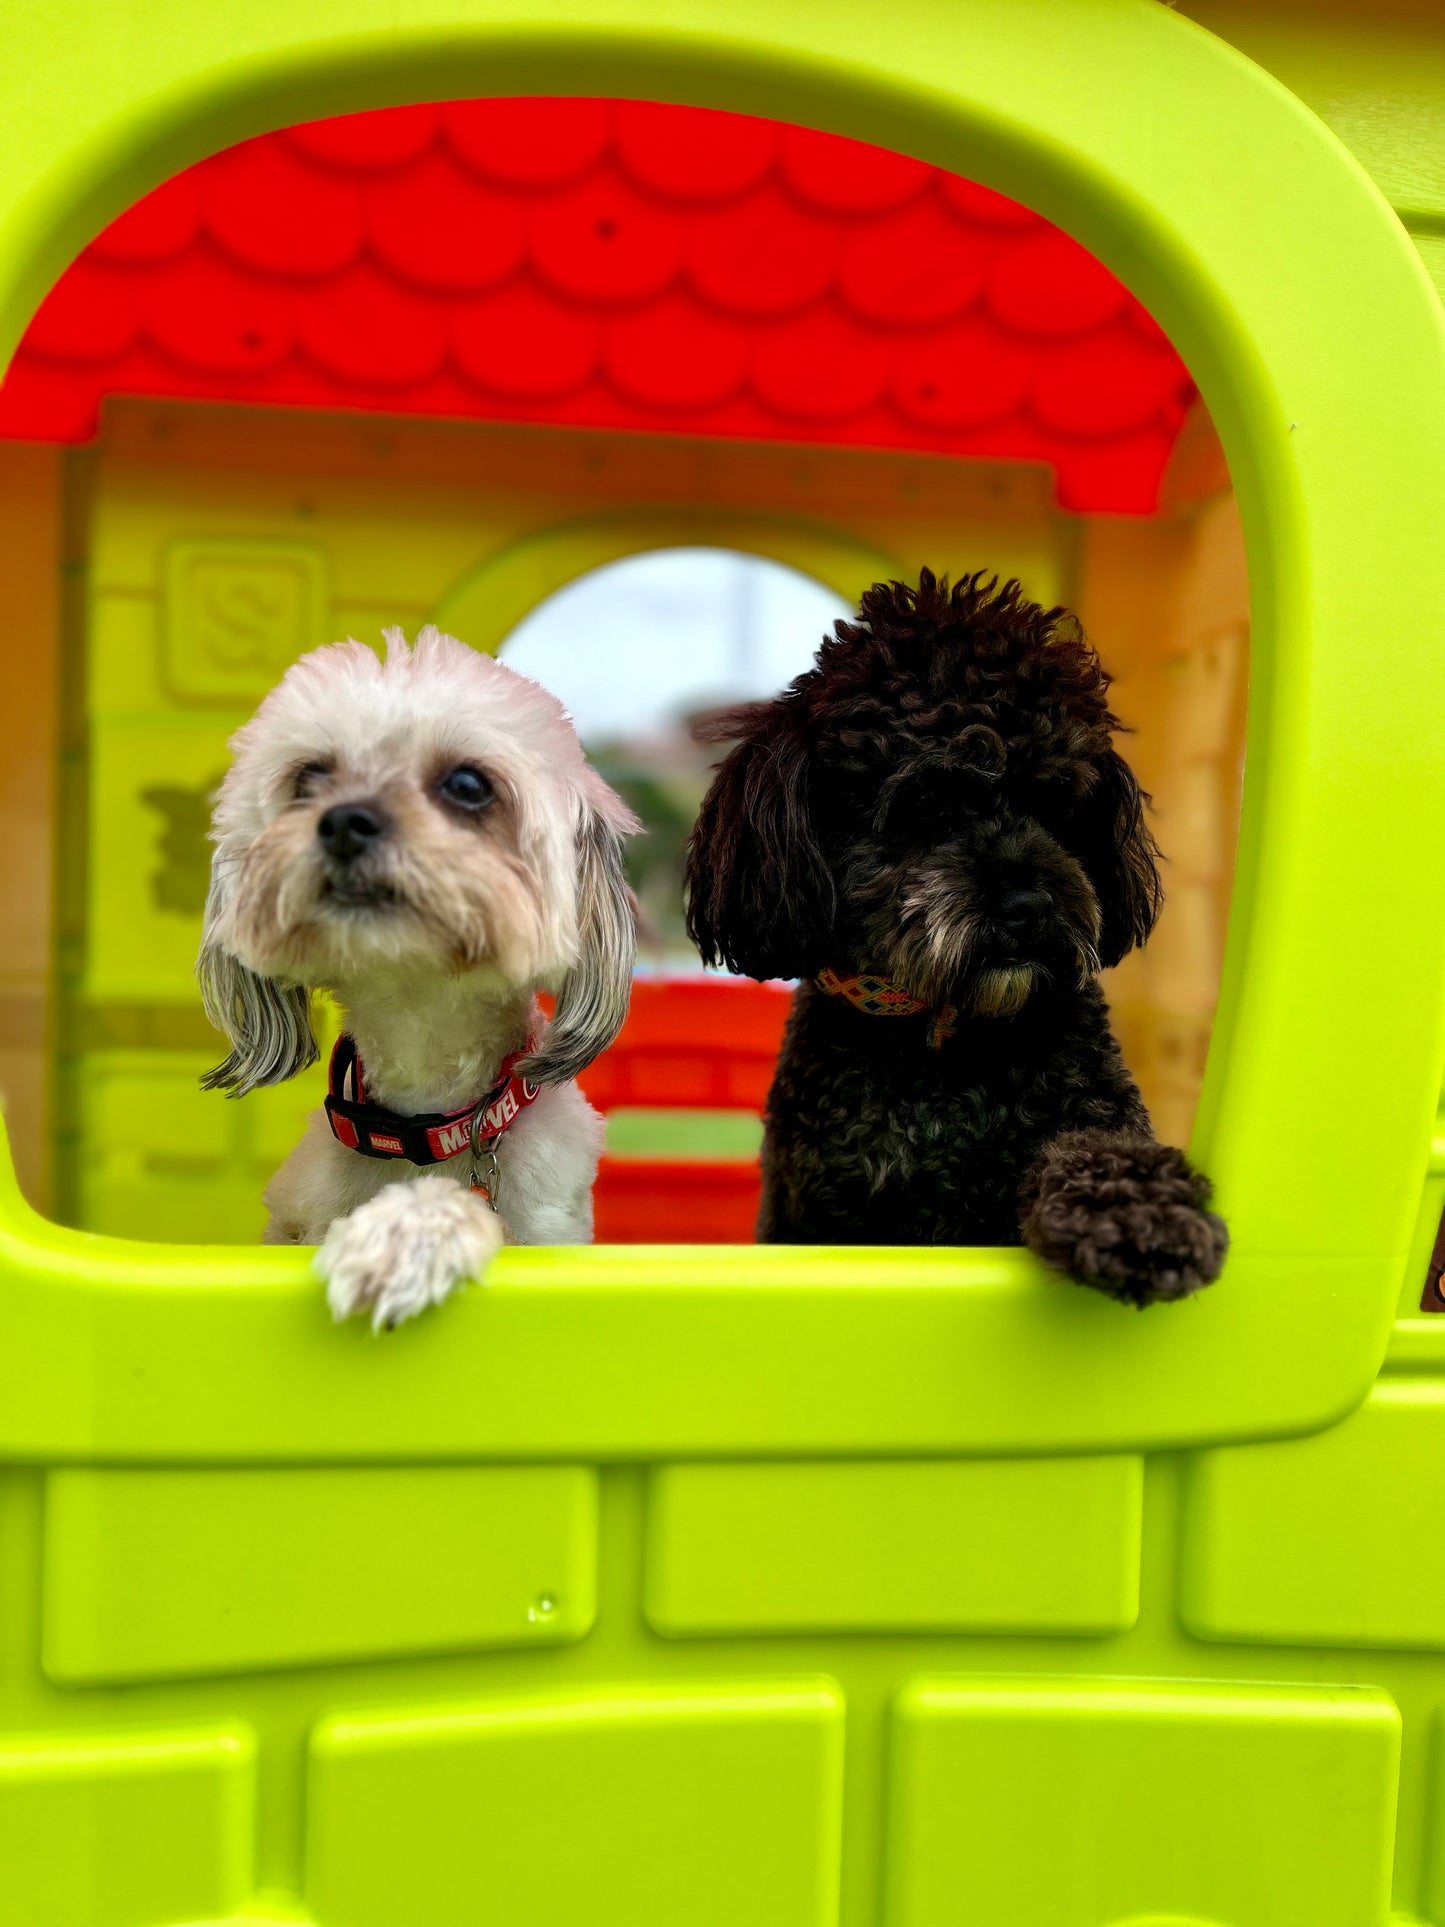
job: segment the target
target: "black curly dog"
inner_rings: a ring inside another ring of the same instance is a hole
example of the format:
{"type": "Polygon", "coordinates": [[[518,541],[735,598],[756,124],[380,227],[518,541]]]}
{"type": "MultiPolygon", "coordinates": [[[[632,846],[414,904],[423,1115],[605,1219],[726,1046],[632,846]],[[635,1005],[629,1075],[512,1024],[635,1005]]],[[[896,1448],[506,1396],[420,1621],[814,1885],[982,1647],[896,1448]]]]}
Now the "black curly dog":
{"type": "Polygon", "coordinates": [[[1073,1278],[1136,1306],[1187,1296],[1217,1277],[1228,1242],[1223,1222],[1208,1211],[1209,1185],[1178,1150],[1159,1143],[1114,1039],[1096,974],[1147,938],[1162,905],[1156,846],[1143,817],[1146,798],[1114,746],[1107,675],[1072,616],[1028,602],[1018,585],[971,575],[952,586],[924,570],[917,587],[878,583],[779,699],[734,710],[707,729],[710,740],[735,743],[717,770],[688,849],[689,930],[703,957],[755,978],[800,978],[767,1106],[759,1240],[778,1242],[1026,1244],[1073,1278]]]}

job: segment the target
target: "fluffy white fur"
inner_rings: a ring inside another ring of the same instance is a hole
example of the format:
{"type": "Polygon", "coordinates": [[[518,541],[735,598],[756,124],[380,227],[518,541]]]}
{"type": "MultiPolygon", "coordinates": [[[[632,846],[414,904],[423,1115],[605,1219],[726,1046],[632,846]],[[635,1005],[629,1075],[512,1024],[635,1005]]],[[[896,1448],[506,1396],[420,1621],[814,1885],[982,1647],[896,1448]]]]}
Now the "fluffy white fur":
{"type": "Polygon", "coordinates": [[[500,1141],[496,1211],[470,1190],[471,1162],[465,1153],[435,1168],[368,1158],[336,1142],[320,1110],[266,1192],[269,1242],[320,1243],[316,1261],[335,1317],[367,1310],[378,1329],[414,1315],[481,1273],[502,1243],[587,1242],[602,1125],[572,1079],[616,1034],[626,1013],[634,950],[632,907],[622,876],[620,838],[638,827],[629,810],[587,764],[563,707],[538,685],[428,626],[409,649],[399,629],[386,630],[386,662],[354,640],[317,650],[297,663],[230,743],[233,759],[214,809],[211,886],[198,971],[208,1013],[232,1044],[229,1058],[206,1081],[235,1095],[285,1079],[315,1060],[309,992],[325,987],[341,1005],[364,1064],[368,1097],[406,1115],[460,1109],[489,1089],[506,1054],[541,1038],[524,1069],[544,1090],[500,1141]],[[362,805],[385,824],[359,855],[340,859],[320,834],[327,809],[362,805]],[[457,769],[478,772],[492,793],[480,809],[459,808],[442,786],[457,769]],[[554,1023],[543,1035],[533,994],[541,987],[559,992],[554,1023]]]}

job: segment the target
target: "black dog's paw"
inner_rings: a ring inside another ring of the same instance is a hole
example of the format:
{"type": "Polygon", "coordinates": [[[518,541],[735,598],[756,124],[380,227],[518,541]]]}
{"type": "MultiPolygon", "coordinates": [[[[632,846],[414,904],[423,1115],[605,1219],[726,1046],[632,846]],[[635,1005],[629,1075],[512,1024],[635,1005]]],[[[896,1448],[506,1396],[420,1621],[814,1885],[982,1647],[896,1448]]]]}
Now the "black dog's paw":
{"type": "Polygon", "coordinates": [[[1229,1243],[1224,1221],[1207,1209],[1212,1187],[1179,1150],[1143,1136],[1097,1131],[1066,1133],[1051,1141],[1034,1166],[1024,1187],[1022,1229],[1025,1243],[1047,1263],[1087,1285],[1138,1308],[1191,1295],[1217,1278],[1229,1243]]]}

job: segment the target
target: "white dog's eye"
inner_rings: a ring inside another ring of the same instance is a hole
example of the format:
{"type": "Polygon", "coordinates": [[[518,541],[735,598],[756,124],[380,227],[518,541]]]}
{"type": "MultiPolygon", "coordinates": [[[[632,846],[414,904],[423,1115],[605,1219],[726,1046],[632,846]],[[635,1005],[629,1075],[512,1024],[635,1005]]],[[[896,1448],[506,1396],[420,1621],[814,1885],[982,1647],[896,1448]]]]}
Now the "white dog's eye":
{"type": "Polygon", "coordinates": [[[455,768],[442,778],[439,787],[442,794],[447,800],[465,810],[472,812],[479,811],[492,801],[495,794],[493,785],[483,773],[474,767],[468,765],[455,768]]]}
{"type": "Polygon", "coordinates": [[[305,765],[296,771],[293,780],[293,794],[298,800],[311,796],[319,783],[332,773],[332,766],[325,762],[315,762],[305,765]]]}

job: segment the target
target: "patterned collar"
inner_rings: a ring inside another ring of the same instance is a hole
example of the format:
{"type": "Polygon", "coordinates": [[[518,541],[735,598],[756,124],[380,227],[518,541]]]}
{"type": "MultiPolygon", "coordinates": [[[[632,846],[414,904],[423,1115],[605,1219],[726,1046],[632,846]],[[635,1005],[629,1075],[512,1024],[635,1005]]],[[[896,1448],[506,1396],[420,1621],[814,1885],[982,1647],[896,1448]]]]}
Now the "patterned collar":
{"type": "Polygon", "coordinates": [[[933,1011],[927,1041],[930,1048],[937,1049],[955,1032],[958,1014],[955,1006],[947,1002],[934,1006],[910,994],[888,978],[870,973],[843,975],[825,966],[814,980],[824,995],[843,998],[855,1008],[869,1015],[891,1017],[920,1015],[933,1011]]]}
{"type": "Polygon", "coordinates": [[[497,1149],[508,1128],[540,1094],[540,1087],[522,1076],[517,1067],[537,1043],[534,1036],[525,1048],[506,1055],[490,1088],[474,1103],[448,1113],[412,1115],[396,1113],[368,1099],[358,1050],[353,1038],[344,1032],[337,1040],[331,1056],[325,1111],[332,1133],[342,1145],[372,1159],[402,1160],[421,1166],[440,1164],[469,1151],[471,1159],[471,1190],[486,1199],[496,1211],[498,1175],[497,1149]]]}

